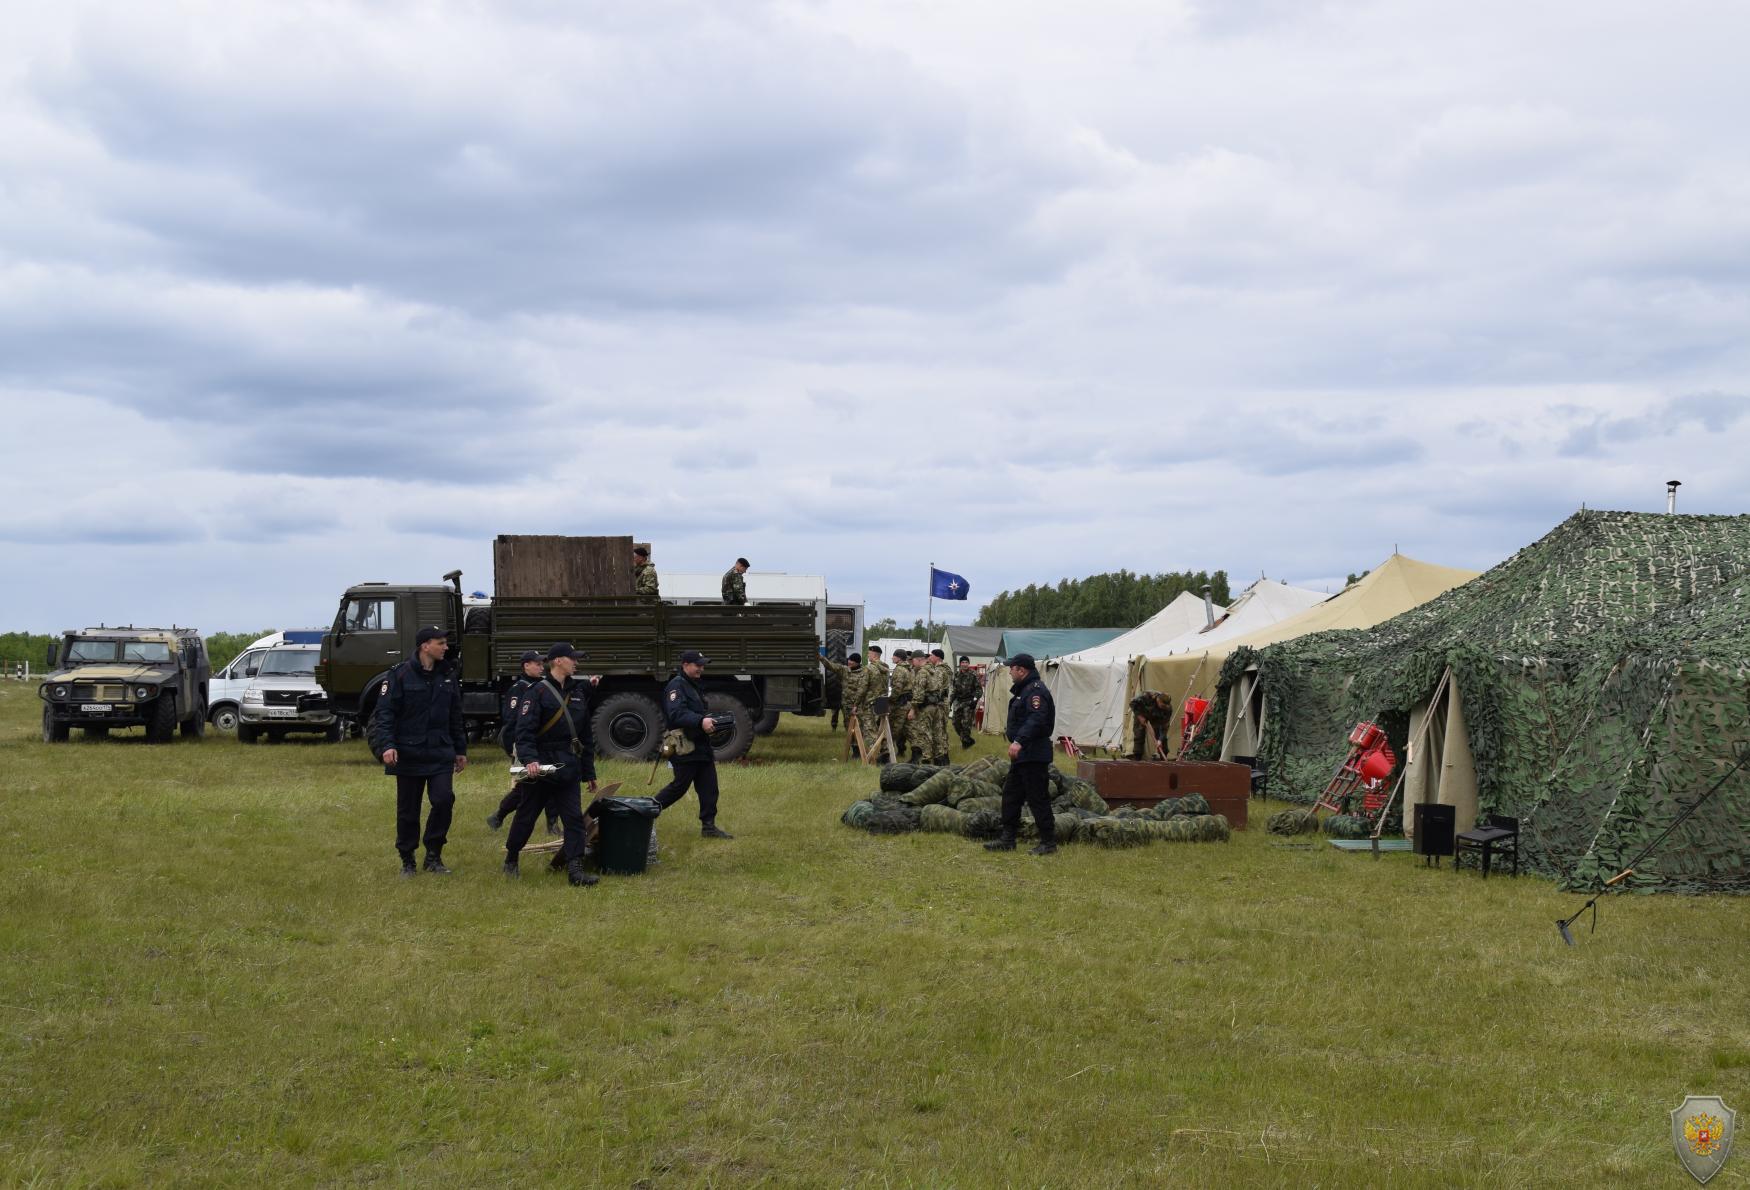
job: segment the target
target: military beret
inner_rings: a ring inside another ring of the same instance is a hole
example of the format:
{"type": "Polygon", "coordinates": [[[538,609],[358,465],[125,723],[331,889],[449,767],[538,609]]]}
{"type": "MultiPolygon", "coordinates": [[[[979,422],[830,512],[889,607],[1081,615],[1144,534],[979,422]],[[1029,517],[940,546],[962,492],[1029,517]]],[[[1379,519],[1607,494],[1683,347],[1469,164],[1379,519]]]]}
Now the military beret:
{"type": "Polygon", "coordinates": [[[971,660],[969,656],[965,655],[961,655],[958,659],[958,662],[962,664],[970,664],[971,660]]]}
{"type": "Polygon", "coordinates": [[[635,556],[645,557],[649,557],[650,552],[648,547],[640,545],[633,548],[633,552],[635,556]]]}
{"type": "Polygon", "coordinates": [[[945,658],[945,654],[943,649],[938,647],[930,650],[931,655],[938,658],[945,658]]]}

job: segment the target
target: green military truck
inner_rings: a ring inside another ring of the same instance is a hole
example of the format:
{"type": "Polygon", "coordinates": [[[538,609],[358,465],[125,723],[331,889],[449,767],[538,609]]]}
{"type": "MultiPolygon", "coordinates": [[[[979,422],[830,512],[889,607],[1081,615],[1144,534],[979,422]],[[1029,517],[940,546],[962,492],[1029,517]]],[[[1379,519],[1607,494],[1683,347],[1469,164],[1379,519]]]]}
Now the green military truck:
{"type": "Polygon", "coordinates": [[[756,723],[769,707],[795,714],[820,715],[822,703],[815,610],[810,604],[678,605],[633,595],[496,598],[487,606],[465,605],[458,572],[452,571],[445,585],[359,584],[346,589],[331,628],[323,637],[316,675],[335,711],[367,725],[384,678],[395,664],[415,654],[414,634],[424,625],[443,626],[450,638],[449,664],[454,664],[462,682],[464,714],[472,727],[495,727],[506,689],[520,673],[520,654],[565,640],[586,654],[579,672],[602,675],[592,697],[592,730],[599,752],[610,757],[648,761],[656,756],[664,726],[659,697],[683,650],[700,649],[711,661],[705,676],[707,704],[713,711],[733,716],[733,727],[718,733],[714,742],[717,759],[730,760],[747,753],[756,723]]]}
{"type": "Polygon", "coordinates": [[[51,671],[38,688],[43,703],[42,736],[45,742],[65,742],[75,726],[92,738],[105,736],[114,727],[144,726],[149,742],[167,742],[177,733],[196,738],[204,735],[211,670],[203,639],[196,630],[181,628],[160,629],[127,627],[68,631],[51,647],[46,666],[51,671]]]}

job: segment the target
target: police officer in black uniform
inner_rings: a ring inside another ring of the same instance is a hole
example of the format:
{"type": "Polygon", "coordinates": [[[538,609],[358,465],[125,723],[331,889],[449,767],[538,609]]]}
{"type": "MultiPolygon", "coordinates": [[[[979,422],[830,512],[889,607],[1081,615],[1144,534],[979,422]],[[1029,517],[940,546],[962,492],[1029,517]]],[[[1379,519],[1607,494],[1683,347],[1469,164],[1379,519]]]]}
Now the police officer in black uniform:
{"type": "Polygon", "coordinates": [[[1021,653],[1010,658],[1009,667],[1013,684],[1005,731],[1011,765],[1002,790],[1001,837],[984,845],[990,851],[1014,851],[1020,830],[1023,801],[1032,814],[1041,840],[1029,853],[1041,856],[1057,852],[1055,822],[1050,803],[1048,770],[1051,764],[1055,715],[1053,699],[1029,654],[1021,653]]]}
{"type": "Polygon", "coordinates": [[[519,877],[519,856],[543,810],[557,813],[563,825],[564,840],[561,852],[571,885],[592,886],[600,878],[584,870],[585,823],[581,804],[581,784],[586,781],[592,794],[596,788],[593,739],[590,733],[588,709],[590,683],[573,678],[581,655],[568,643],[557,643],[547,653],[548,677],[530,686],[522,700],[517,719],[516,759],[527,768],[529,779],[507,837],[504,872],[507,877],[519,877]]]}
{"type": "Polygon", "coordinates": [[[692,749],[672,756],[671,761],[674,777],[656,796],[664,811],[682,799],[691,787],[698,795],[702,837],[727,840],[734,837],[715,824],[719,790],[714,755],[709,737],[716,725],[708,710],[704,695],[703,671],[709,660],[697,651],[682,652],[680,670],[669,681],[663,693],[663,707],[668,728],[679,730],[692,749]]]}
{"type": "MultiPolygon", "coordinates": [[[[529,688],[541,681],[544,675],[542,656],[538,651],[528,650],[523,653],[520,660],[522,673],[507,689],[501,712],[500,742],[505,753],[514,760],[518,709],[529,688]]],[[[525,790],[524,782],[518,781],[504,796],[495,811],[487,816],[486,822],[491,830],[498,830],[505,820],[512,817],[522,800],[525,790]]],[[[549,835],[558,835],[560,830],[557,808],[550,805],[547,811],[547,825],[549,835]]]]}
{"type": "Polygon", "coordinates": [[[386,773],[397,778],[397,849],[401,857],[403,878],[416,875],[415,851],[419,841],[422,803],[428,795],[432,807],[424,832],[425,871],[446,876],[451,871],[441,859],[454,807],[453,776],[466,768],[467,739],[464,727],[460,689],[452,668],[444,662],[449,640],[443,628],[431,625],[417,630],[415,657],[396,666],[382,682],[369,733],[372,751],[382,759],[386,773]]]}

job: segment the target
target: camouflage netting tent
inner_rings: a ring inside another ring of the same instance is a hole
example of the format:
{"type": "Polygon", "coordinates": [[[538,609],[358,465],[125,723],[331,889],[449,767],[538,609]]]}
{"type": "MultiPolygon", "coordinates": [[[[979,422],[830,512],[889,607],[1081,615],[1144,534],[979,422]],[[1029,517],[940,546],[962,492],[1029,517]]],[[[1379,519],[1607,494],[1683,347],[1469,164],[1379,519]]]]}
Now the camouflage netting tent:
{"type": "MultiPolygon", "coordinates": [[[[1593,887],[1619,870],[1730,769],[1750,732],[1750,516],[1685,516],[1583,511],[1489,572],[1371,630],[1323,633],[1229,656],[1211,719],[1225,722],[1227,701],[1237,690],[1254,703],[1259,763],[1269,770],[1271,794],[1304,803],[1316,798],[1346,754],[1348,732],[1361,719],[1379,722],[1405,765],[1402,796],[1386,829],[1401,829],[1405,803],[1437,802],[1456,806],[1460,831],[1491,812],[1520,818],[1522,859],[1533,869],[1579,887],[1593,887]]],[[[1750,772],[1747,767],[1639,866],[1630,886],[1686,892],[1750,890],[1750,772]]],[[[1213,759],[1222,740],[1207,737],[1193,751],[1213,759]]]]}
{"type": "MultiPolygon", "coordinates": [[[[887,765],[882,769],[879,790],[849,807],[840,818],[846,825],[872,833],[939,832],[986,840],[1000,834],[1001,785],[1007,774],[1008,760],[987,757],[966,766],[887,765]]],[[[1122,808],[1113,812],[1090,783],[1051,767],[1048,774],[1058,843],[1081,841],[1111,848],[1144,845],[1155,842],[1228,842],[1231,827],[1224,815],[1211,814],[1207,799],[1195,792],[1146,809],[1122,808]]],[[[1038,836],[1030,813],[1023,812],[1022,836],[1031,838],[1038,836]]]]}

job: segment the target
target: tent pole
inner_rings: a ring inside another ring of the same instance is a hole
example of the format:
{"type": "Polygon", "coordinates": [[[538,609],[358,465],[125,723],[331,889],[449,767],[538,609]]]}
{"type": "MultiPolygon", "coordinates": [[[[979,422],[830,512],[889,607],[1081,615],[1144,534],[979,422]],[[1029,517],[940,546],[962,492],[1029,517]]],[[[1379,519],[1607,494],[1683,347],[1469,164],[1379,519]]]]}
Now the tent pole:
{"type": "Polygon", "coordinates": [[[1447,665],[1430,699],[1429,712],[1416,738],[1408,742],[1403,767],[1388,799],[1382,807],[1371,836],[1373,858],[1379,857],[1378,839],[1391,809],[1406,781],[1408,769],[1414,749],[1420,744],[1427,733],[1436,708],[1451,678],[1451,668],[1447,665]]]}

